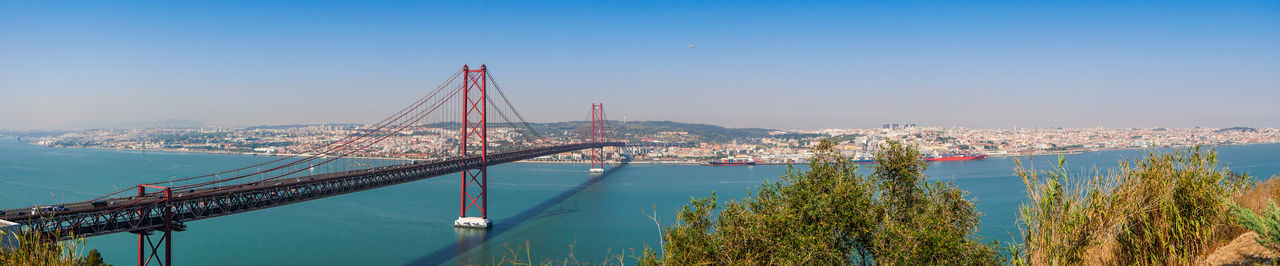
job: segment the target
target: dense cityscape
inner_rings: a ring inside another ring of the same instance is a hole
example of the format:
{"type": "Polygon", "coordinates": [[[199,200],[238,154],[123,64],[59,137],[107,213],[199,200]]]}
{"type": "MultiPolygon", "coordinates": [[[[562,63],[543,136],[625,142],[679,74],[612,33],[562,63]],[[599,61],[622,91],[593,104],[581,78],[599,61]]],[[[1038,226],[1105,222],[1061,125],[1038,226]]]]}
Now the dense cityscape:
{"type": "MultiPolygon", "coordinates": [[[[810,148],[820,140],[830,138],[840,139],[837,150],[859,159],[870,159],[885,140],[899,140],[917,147],[926,155],[951,154],[980,154],[993,157],[1069,153],[1105,150],[1180,147],[1199,145],[1236,145],[1280,142],[1280,130],[1271,128],[1029,128],[978,129],[961,127],[931,127],[905,124],[886,124],[880,128],[799,130],[732,129],[705,125],[668,127],[663,131],[640,131],[622,125],[612,131],[614,138],[621,141],[682,144],[643,150],[633,155],[632,160],[667,163],[704,163],[717,160],[736,160],[767,164],[804,163],[811,155],[810,148]],[[700,127],[715,127],[720,131],[696,130],[700,127]],[[754,136],[740,131],[766,132],[754,136]]],[[[60,132],[10,132],[6,134],[23,137],[21,141],[43,146],[88,148],[232,153],[270,155],[304,154],[316,148],[368,130],[366,125],[337,124],[329,125],[269,126],[233,128],[222,127],[72,130],[60,132]]],[[[395,158],[426,159],[448,156],[449,148],[458,145],[458,129],[421,125],[403,131],[356,153],[357,156],[395,158]]],[[[492,150],[531,144],[531,140],[513,128],[493,127],[490,134],[492,150]]],[[[579,151],[546,156],[530,160],[540,162],[581,162],[586,157],[579,151]]],[[[577,141],[579,132],[563,130],[544,137],[555,144],[577,141]]]]}

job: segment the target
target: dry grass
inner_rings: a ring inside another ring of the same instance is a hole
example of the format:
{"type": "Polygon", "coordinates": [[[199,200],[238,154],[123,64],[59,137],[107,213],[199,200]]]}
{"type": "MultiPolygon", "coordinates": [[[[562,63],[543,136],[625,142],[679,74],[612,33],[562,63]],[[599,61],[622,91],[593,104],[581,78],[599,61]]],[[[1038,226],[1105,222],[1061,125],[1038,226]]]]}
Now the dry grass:
{"type": "Polygon", "coordinates": [[[1267,206],[1268,201],[1274,201],[1280,204],[1280,180],[1279,176],[1273,176],[1265,181],[1257,183],[1254,187],[1233,198],[1234,201],[1241,206],[1256,212],[1260,211],[1267,206]]]}
{"type": "Polygon", "coordinates": [[[1061,157],[1057,168],[1049,171],[1034,171],[1018,166],[1018,174],[1024,178],[1030,202],[1021,207],[1023,245],[1013,247],[1015,264],[1078,264],[1101,265],[1134,264],[1190,264],[1203,261],[1205,257],[1242,234],[1244,230],[1233,223],[1228,203],[1233,200],[1256,201],[1249,206],[1262,206],[1265,198],[1275,198],[1280,185],[1272,181],[1250,188],[1250,177],[1232,173],[1216,157],[1216,152],[1196,149],[1172,153],[1151,153],[1138,160],[1120,162],[1119,170],[1106,174],[1099,173],[1082,178],[1069,175],[1061,157]]]}
{"type": "MultiPolygon", "coordinates": [[[[1214,252],[1197,256],[1209,259],[1206,263],[1213,265],[1220,264],[1212,261],[1237,261],[1229,258],[1241,257],[1241,254],[1269,254],[1259,250],[1266,250],[1252,241],[1256,236],[1244,237],[1252,232],[1238,226],[1222,226],[1219,233],[1206,245],[1204,250],[1213,250],[1214,252]]],[[[1251,188],[1235,195],[1232,200],[1241,206],[1259,213],[1265,207],[1269,201],[1280,202],[1280,178],[1273,176],[1265,181],[1257,183],[1251,188]]],[[[1083,260],[1085,265],[1101,265],[1116,264],[1115,254],[1121,251],[1115,238],[1111,236],[1100,239],[1097,244],[1086,251],[1083,260]]],[[[1242,257],[1241,261],[1251,261],[1250,258],[1242,257]]]]}

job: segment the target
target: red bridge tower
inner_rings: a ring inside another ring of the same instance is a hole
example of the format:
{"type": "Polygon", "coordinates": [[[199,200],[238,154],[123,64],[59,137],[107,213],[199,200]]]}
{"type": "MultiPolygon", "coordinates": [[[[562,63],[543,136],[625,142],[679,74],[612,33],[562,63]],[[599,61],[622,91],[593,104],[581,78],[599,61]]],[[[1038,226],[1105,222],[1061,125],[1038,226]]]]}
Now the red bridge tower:
{"type": "Polygon", "coordinates": [[[480,167],[462,171],[461,176],[460,212],[459,217],[455,222],[455,227],[474,228],[488,228],[493,225],[487,218],[487,110],[487,67],[482,64],[479,70],[470,70],[468,66],[464,65],[462,79],[462,90],[463,104],[461,136],[461,156],[468,156],[468,145],[476,145],[479,149],[478,155],[480,162],[480,167]],[[479,212],[479,217],[469,216],[468,210],[475,209],[479,212]]]}
{"type": "Polygon", "coordinates": [[[591,130],[591,135],[588,139],[589,142],[595,142],[602,145],[598,148],[593,148],[588,151],[591,160],[590,173],[604,173],[604,160],[605,155],[603,148],[605,125],[606,120],[602,103],[597,104],[593,103],[592,107],[591,130]]]}

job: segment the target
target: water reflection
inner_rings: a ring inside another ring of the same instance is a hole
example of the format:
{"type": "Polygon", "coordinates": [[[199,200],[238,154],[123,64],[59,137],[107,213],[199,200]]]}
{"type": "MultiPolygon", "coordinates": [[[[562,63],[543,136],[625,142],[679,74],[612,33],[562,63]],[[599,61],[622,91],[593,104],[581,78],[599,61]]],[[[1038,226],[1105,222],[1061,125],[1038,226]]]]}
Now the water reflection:
{"type": "Polygon", "coordinates": [[[552,207],[556,206],[610,176],[627,165],[626,161],[599,174],[590,174],[590,178],[566,191],[559,194],[507,219],[495,221],[490,229],[455,228],[456,242],[436,250],[424,256],[407,263],[406,265],[435,265],[442,264],[449,260],[462,255],[477,247],[482,249],[479,254],[488,254],[485,242],[506,232],[524,222],[534,219],[562,216],[577,211],[577,209],[568,209],[562,208],[551,211],[546,211],[552,207]]]}

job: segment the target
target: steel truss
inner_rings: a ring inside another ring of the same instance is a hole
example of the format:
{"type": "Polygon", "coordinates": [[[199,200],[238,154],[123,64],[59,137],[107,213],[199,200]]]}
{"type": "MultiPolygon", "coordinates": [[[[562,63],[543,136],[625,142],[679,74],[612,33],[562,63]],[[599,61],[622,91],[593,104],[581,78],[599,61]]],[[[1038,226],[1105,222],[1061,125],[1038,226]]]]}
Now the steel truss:
{"type": "Polygon", "coordinates": [[[170,198],[155,192],[133,197],[108,199],[128,203],[54,213],[48,215],[11,215],[3,218],[46,233],[61,232],[87,237],[121,232],[182,231],[183,223],[198,220],[252,211],[410,182],[481,167],[483,165],[495,165],[559,153],[605,146],[621,147],[626,144],[621,142],[595,142],[562,145],[490,154],[484,159],[478,156],[435,162],[423,162],[300,177],[292,179],[186,191],[170,191],[170,198]]]}

